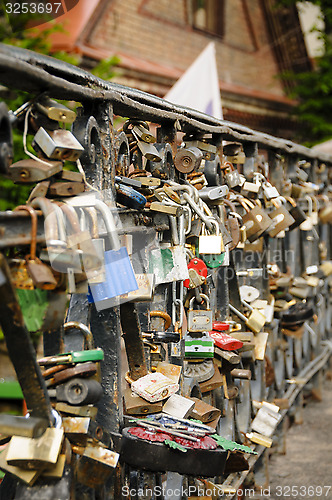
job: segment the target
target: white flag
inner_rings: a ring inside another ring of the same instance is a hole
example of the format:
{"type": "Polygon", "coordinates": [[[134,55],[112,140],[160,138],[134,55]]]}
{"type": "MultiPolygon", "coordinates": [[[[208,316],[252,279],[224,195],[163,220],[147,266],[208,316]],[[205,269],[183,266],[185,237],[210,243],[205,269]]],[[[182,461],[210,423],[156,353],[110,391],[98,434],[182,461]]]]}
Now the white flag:
{"type": "Polygon", "coordinates": [[[163,98],[173,103],[192,108],[217,118],[221,119],[223,118],[217,69],[214,43],[210,42],[197,58],[163,98]]]}

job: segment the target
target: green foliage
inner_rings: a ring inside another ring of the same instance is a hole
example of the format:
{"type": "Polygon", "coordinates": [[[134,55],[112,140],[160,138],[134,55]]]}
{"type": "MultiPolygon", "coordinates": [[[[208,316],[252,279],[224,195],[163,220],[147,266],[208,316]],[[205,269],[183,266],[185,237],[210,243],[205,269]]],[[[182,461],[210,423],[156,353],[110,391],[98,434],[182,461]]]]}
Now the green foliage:
{"type": "Polygon", "coordinates": [[[217,444],[223,448],[224,450],[237,451],[242,451],[246,453],[255,454],[257,454],[257,452],[253,451],[250,447],[242,445],[239,444],[233,441],[228,440],[225,438],[216,434],[215,434],[211,436],[211,437],[216,440],[217,444]]]}
{"type": "Polygon", "coordinates": [[[163,443],[171,448],[176,449],[182,452],[187,452],[187,448],[186,448],[183,446],[174,441],[167,439],[163,443]]]}
{"type": "Polygon", "coordinates": [[[114,71],[114,67],[118,65],[120,61],[119,57],[115,56],[110,57],[110,58],[102,60],[92,69],[91,73],[100,78],[104,80],[109,80],[115,76],[116,72],[114,71]]]}
{"type": "MultiPolygon", "coordinates": [[[[324,29],[320,30],[317,26],[313,27],[312,31],[317,31],[324,44],[324,51],[322,55],[315,60],[315,69],[309,72],[295,73],[285,73],[281,75],[281,79],[295,81],[295,85],[288,95],[297,100],[298,104],[295,109],[295,113],[301,125],[298,140],[304,142],[308,146],[330,139],[332,136],[332,0],[314,0],[310,3],[320,6],[324,23],[324,29]]],[[[297,3],[295,0],[279,0],[278,5],[292,6],[297,3]]],[[[306,0],[301,0],[302,4],[306,0]]]]}

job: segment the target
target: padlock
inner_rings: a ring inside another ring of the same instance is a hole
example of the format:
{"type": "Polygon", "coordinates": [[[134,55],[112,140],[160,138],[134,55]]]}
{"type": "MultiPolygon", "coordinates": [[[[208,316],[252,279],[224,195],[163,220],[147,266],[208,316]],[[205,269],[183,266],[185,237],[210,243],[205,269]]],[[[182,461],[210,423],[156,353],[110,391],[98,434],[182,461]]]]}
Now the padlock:
{"type": "Polygon", "coordinates": [[[290,214],[286,208],[281,202],[275,200],[277,199],[271,199],[272,202],[276,208],[276,209],[269,213],[269,217],[273,220],[274,224],[272,228],[269,229],[269,236],[273,237],[277,236],[280,232],[285,230],[295,222],[295,220],[290,214]]]}
{"type": "Polygon", "coordinates": [[[213,186],[205,187],[199,190],[199,197],[206,203],[210,205],[217,205],[223,203],[225,197],[229,193],[229,189],[227,185],[222,185],[220,186],[213,186]]]}
{"type": "Polygon", "coordinates": [[[24,483],[30,486],[32,486],[35,482],[42,472],[42,468],[38,469],[26,470],[20,467],[16,467],[8,464],[7,461],[8,446],[3,449],[0,455],[0,466],[1,470],[7,472],[11,474],[15,477],[19,479],[24,483]]]}
{"type": "Polygon", "coordinates": [[[35,198],[40,197],[45,197],[47,194],[50,184],[51,180],[44,180],[46,181],[39,182],[31,191],[27,200],[27,204],[30,204],[35,198]]]}
{"type": "Polygon", "coordinates": [[[179,148],[174,158],[174,165],[177,170],[182,173],[187,174],[192,172],[200,167],[201,162],[203,158],[203,154],[201,150],[196,147],[189,148],[179,148]]]}
{"type": "Polygon", "coordinates": [[[242,217],[236,212],[234,203],[227,199],[225,199],[224,204],[228,206],[231,210],[227,214],[227,225],[232,239],[232,243],[230,244],[229,249],[232,250],[237,247],[237,246],[241,240],[240,226],[242,226],[242,217]]]}
{"type": "Polygon", "coordinates": [[[163,411],[163,406],[162,401],[157,401],[153,403],[150,403],[136,394],[129,388],[124,391],[123,395],[124,409],[124,413],[128,415],[146,415],[152,413],[157,413],[163,411]]]}
{"type": "Polygon", "coordinates": [[[117,453],[102,446],[98,446],[95,444],[88,444],[79,458],[77,462],[76,471],[77,482],[91,488],[96,488],[105,484],[116,468],[120,455],[117,453]]]}
{"type": "Polygon", "coordinates": [[[45,154],[47,158],[58,160],[75,161],[80,157],[84,149],[79,142],[69,130],[59,129],[52,131],[47,131],[42,127],[40,127],[33,140],[32,145],[35,149],[40,150],[45,154]]]}
{"type": "Polygon", "coordinates": [[[225,176],[225,181],[229,188],[232,189],[243,184],[239,172],[235,169],[234,168],[233,164],[229,162],[224,162],[223,167],[225,170],[224,178],[225,176]]]}
{"type": "Polygon", "coordinates": [[[193,288],[197,287],[201,285],[205,282],[207,275],[207,267],[203,260],[195,257],[189,261],[188,265],[187,265],[189,273],[189,279],[185,280],[183,284],[187,288],[193,288]]]}
{"type": "MultiPolygon", "coordinates": [[[[182,367],[165,361],[162,361],[157,363],[156,368],[156,372],[164,375],[175,383],[178,384],[180,383],[180,378],[182,370],[182,367]]],[[[168,335],[168,339],[170,342],[170,339],[168,335]]],[[[175,334],[173,333],[174,334],[169,334],[173,336],[175,334]]],[[[163,335],[165,336],[168,334],[163,335]]],[[[173,341],[175,340],[174,338],[173,341]]]]}
{"type": "Polygon", "coordinates": [[[40,259],[51,264],[52,269],[65,274],[69,268],[73,268],[78,273],[82,272],[82,266],[80,260],[80,256],[77,251],[73,251],[67,248],[65,226],[63,218],[63,214],[59,206],[51,203],[51,201],[46,198],[37,197],[31,203],[31,207],[41,209],[44,216],[44,225],[45,237],[47,245],[47,249],[40,252],[40,259]]]}
{"type": "Polygon", "coordinates": [[[55,182],[50,184],[49,187],[48,193],[50,197],[68,197],[75,196],[84,192],[85,190],[85,186],[84,182],[74,182],[68,181],[70,182],[55,182]]]}
{"type": "Polygon", "coordinates": [[[97,415],[98,410],[97,407],[91,406],[93,405],[78,406],[70,405],[64,402],[57,402],[55,405],[55,410],[59,412],[61,414],[82,417],[89,417],[93,419],[95,419],[97,415]]]}
{"type": "MultiPolygon", "coordinates": [[[[89,230],[91,234],[91,240],[95,250],[96,254],[100,261],[100,265],[94,271],[87,274],[88,282],[91,284],[95,284],[104,282],[106,278],[105,263],[104,259],[105,247],[105,242],[104,238],[99,237],[98,223],[98,219],[96,209],[93,207],[86,207],[81,209],[81,213],[80,226],[82,231],[86,231],[89,230]],[[90,220],[90,229],[87,224],[86,213],[90,220]]],[[[83,266],[85,267],[84,261],[83,266]]]]}
{"type": "Polygon", "coordinates": [[[145,142],[141,140],[137,140],[137,146],[141,153],[143,157],[144,157],[148,160],[155,162],[160,162],[162,159],[161,155],[153,144],[145,142]]]}
{"type": "Polygon", "coordinates": [[[203,223],[202,229],[202,233],[199,237],[199,241],[198,252],[200,254],[210,254],[219,255],[223,253],[225,249],[220,231],[219,225],[215,219],[211,219],[211,223],[215,226],[216,234],[209,234],[207,233],[205,224],[203,223]]]}
{"type": "Polygon", "coordinates": [[[221,414],[221,410],[195,397],[189,398],[195,403],[194,407],[191,411],[191,417],[195,419],[199,420],[203,423],[208,423],[218,418],[221,414]]]}
{"type": "Polygon", "coordinates": [[[63,166],[62,162],[58,161],[48,161],[29,159],[25,159],[17,162],[13,164],[9,167],[9,175],[13,182],[18,183],[33,183],[48,179],[54,175],[60,173],[62,170],[63,166]]]}
{"type": "Polygon", "coordinates": [[[72,379],[62,384],[57,385],[54,389],[49,389],[48,392],[50,397],[55,397],[57,401],[63,401],[75,406],[83,406],[96,403],[103,397],[103,389],[100,383],[94,379],[72,378],[72,379]]]}
{"type": "Polygon", "coordinates": [[[67,416],[62,418],[62,426],[66,435],[70,442],[76,445],[83,446],[87,446],[89,442],[93,440],[98,442],[107,446],[110,442],[110,434],[106,431],[95,421],[88,417],[69,417],[67,416]]]}
{"type": "Polygon", "coordinates": [[[146,375],[131,383],[131,387],[132,391],[148,401],[153,402],[160,401],[167,398],[178,391],[179,385],[161,373],[157,372],[153,374],[150,373],[146,375]]]}
{"type": "Polygon", "coordinates": [[[80,183],[84,182],[84,177],[82,173],[74,171],[68,170],[63,170],[55,176],[57,178],[63,181],[76,182],[80,183]]]}
{"type": "Polygon", "coordinates": [[[291,189],[290,188],[290,193],[286,192],[293,198],[297,198],[295,199],[302,198],[302,196],[303,198],[304,190],[303,186],[296,184],[292,182],[290,185],[291,189]]]}
{"type": "Polygon", "coordinates": [[[92,284],[97,283],[93,279],[95,276],[99,276],[102,268],[104,268],[104,256],[99,255],[92,241],[90,233],[88,230],[82,230],[76,211],[71,205],[61,204],[60,207],[66,218],[66,222],[70,223],[66,225],[67,245],[69,249],[80,251],[80,257],[82,264],[82,271],[84,271],[88,280],[92,278],[92,284]],[[67,230],[69,224],[71,231],[67,230]]]}
{"type": "Polygon", "coordinates": [[[289,293],[295,297],[302,299],[306,299],[309,296],[310,292],[310,287],[306,282],[306,286],[292,285],[289,289],[289,293]]]}
{"type": "Polygon", "coordinates": [[[133,125],[132,130],[134,135],[137,136],[139,140],[149,143],[155,143],[156,141],[156,137],[151,134],[149,130],[148,124],[146,122],[142,122],[135,125],[133,125]]]}
{"type": "Polygon", "coordinates": [[[65,106],[52,99],[47,96],[40,96],[34,103],[34,105],[38,111],[42,112],[45,115],[51,120],[55,120],[56,121],[70,124],[74,122],[76,118],[76,113],[65,106]]]}
{"type": "Polygon", "coordinates": [[[296,203],[294,199],[290,197],[285,197],[286,200],[290,203],[291,207],[292,208],[288,211],[294,219],[295,222],[288,227],[289,231],[290,231],[298,227],[306,220],[306,216],[302,209],[296,203]]]}
{"type": "MultiPolygon", "coordinates": [[[[51,378],[47,379],[45,382],[47,387],[50,388],[66,382],[76,377],[83,378],[89,378],[97,373],[97,367],[96,363],[87,362],[85,363],[79,363],[72,367],[63,366],[57,366],[58,371],[52,374],[51,378]]],[[[48,370],[43,373],[44,377],[48,370]]]]}
{"type": "Polygon", "coordinates": [[[134,272],[126,247],[120,247],[120,242],[117,233],[117,228],[112,213],[106,204],[100,200],[96,199],[93,203],[96,209],[100,211],[103,217],[107,231],[111,249],[106,251],[104,257],[105,261],[106,279],[104,283],[90,285],[90,292],[88,297],[89,301],[95,303],[97,310],[104,309],[116,304],[117,298],[121,295],[139,289],[136,281],[134,272]]]}
{"type": "Polygon", "coordinates": [[[214,375],[209,379],[203,382],[200,382],[199,385],[201,392],[204,393],[211,391],[217,388],[222,386],[223,382],[222,377],[217,364],[216,359],[213,359],[214,369],[214,375]]]}
{"type": "Polygon", "coordinates": [[[45,419],[33,417],[26,418],[21,416],[10,415],[0,414],[0,434],[8,436],[13,436],[15,435],[25,437],[33,438],[37,438],[43,435],[46,430],[48,426],[48,421],[45,419]]]}
{"type": "Polygon", "coordinates": [[[213,339],[215,346],[222,350],[229,351],[240,349],[242,346],[243,348],[243,342],[239,341],[239,340],[232,337],[232,336],[220,331],[210,331],[209,336],[213,339]]]}
{"type": "Polygon", "coordinates": [[[25,210],[30,214],[31,218],[31,238],[30,255],[26,256],[27,266],[27,270],[35,286],[42,289],[47,290],[54,290],[57,286],[57,281],[54,276],[50,268],[39,259],[37,258],[36,253],[37,225],[37,215],[35,210],[31,207],[27,205],[20,205],[14,209],[14,211],[25,210]]]}
{"type": "Polygon", "coordinates": [[[315,223],[318,216],[312,214],[314,214],[313,209],[313,198],[309,196],[306,195],[305,198],[307,200],[308,204],[308,214],[306,220],[303,221],[300,226],[299,226],[302,231],[310,231],[313,229],[314,223],[314,221],[315,223]]]}
{"type": "Polygon", "coordinates": [[[246,211],[245,215],[242,217],[243,223],[246,228],[246,235],[249,242],[253,242],[259,238],[263,233],[269,229],[272,224],[272,220],[268,215],[261,207],[257,205],[255,206],[251,201],[241,198],[237,199],[246,211]]]}
{"type": "Polygon", "coordinates": [[[195,136],[186,135],[182,138],[186,148],[190,148],[194,147],[199,149],[202,151],[204,159],[210,161],[214,159],[217,152],[217,147],[208,140],[211,139],[206,136],[199,139],[195,138],[195,136]]]}
{"type": "Polygon", "coordinates": [[[43,435],[38,438],[30,438],[18,436],[13,436],[8,446],[7,456],[6,458],[8,464],[27,469],[32,469],[41,468],[50,465],[54,465],[57,461],[61,448],[64,435],[63,429],[57,428],[47,428],[43,435]]]}
{"type": "Polygon", "coordinates": [[[250,182],[246,181],[241,187],[241,194],[248,198],[257,198],[259,192],[262,185],[258,182],[250,182]]]}
{"type": "Polygon", "coordinates": [[[163,213],[174,216],[180,216],[183,212],[183,208],[179,206],[169,205],[166,204],[161,202],[151,202],[150,206],[148,206],[149,210],[163,213]]]}
{"type": "Polygon", "coordinates": [[[177,394],[173,394],[166,402],[163,407],[163,413],[171,416],[176,418],[183,419],[187,418],[190,414],[195,404],[191,399],[177,394]]]}
{"type": "Polygon", "coordinates": [[[325,205],[319,209],[319,218],[322,224],[331,224],[332,222],[332,204],[328,196],[322,196],[322,197],[325,201],[325,205]]]}
{"type": "Polygon", "coordinates": [[[200,172],[193,172],[187,175],[187,179],[189,183],[199,191],[205,187],[207,186],[207,181],[205,176],[203,172],[199,171],[200,172]]]}
{"type": "Polygon", "coordinates": [[[11,277],[11,281],[14,287],[15,288],[20,290],[33,291],[34,289],[34,284],[32,278],[28,272],[26,259],[9,259],[9,265],[11,277]]]}
{"type": "Polygon", "coordinates": [[[116,202],[122,205],[136,210],[140,210],[144,208],[147,202],[147,198],[142,194],[135,189],[130,186],[122,185],[124,184],[115,183],[116,193],[116,202]]]}
{"type": "Polygon", "coordinates": [[[195,296],[191,299],[187,316],[188,330],[190,332],[201,332],[208,331],[212,330],[212,311],[209,307],[210,303],[208,296],[204,294],[200,294],[200,298],[205,300],[206,304],[206,309],[193,310],[193,305],[195,300],[195,296]]]}
{"type": "Polygon", "coordinates": [[[244,321],[247,326],[255,333],[258,333],[263,327],[266,321],[266,319],[264,315],[259,311],[254,309],[248,304],[243,301],[241,301],[251,312],[248,318],[238,310],[231,304],[229,304],[229,308],[243,321],[244,321]]]}
{"type": "Polygon", "coordinates": [[[263,182],[262,187],[265,198],[269,201],[273,199],[274,198],[278,198],[280,195],[276,187],[274,186],[272,186],[272,184],[264,179],[263,182]]]}
{"type": "Polygon", "coordinates": [[[250,303],[257,299],[260,295],[260,290],[252,286],[247,285],[243,285],[239,287],[239,291],[241,299],[246,301],[246,302],[250,303]]]}
{"type": "MultiPolygon", "coordinates": [[[[104,352],[100,347],[95,349],[88,349],[81,351],[72,351],[55,355],[49,356],[44,357],[37,360],[38,364],[41,366],[45,366],[65,364],[71,364],[89,362],[93,362],[102,361],[104,358],[104,352]]],[[[72,322],[67,323],[67,327],[73,328],[71,325],[72,322]]],[[[80,323],[75,322],[75,327],[80,323]]],[[[81,326],[81,331],[84,331],[81,326]]]]}
{"type": "Polygon", "coordinates": [[[185,337],[185,358],[199,358],[197,359],[214,358],[214,342],[209,335],[205,335],[201,337],[197,338],[198,337],[192,337],[189,333],[185,337]]]}

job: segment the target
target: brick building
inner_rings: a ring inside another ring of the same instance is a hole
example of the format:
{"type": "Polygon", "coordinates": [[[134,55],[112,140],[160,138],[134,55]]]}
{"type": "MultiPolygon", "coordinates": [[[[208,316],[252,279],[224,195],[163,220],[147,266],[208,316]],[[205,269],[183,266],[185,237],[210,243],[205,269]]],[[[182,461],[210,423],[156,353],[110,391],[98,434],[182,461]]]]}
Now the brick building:
{"type": "Polygon", "coordinates": [[[77,52],[82,55],[82,65],[89,69],[98,60],[117,55],[120,59],[120,73],[114,80],[119,83],[140,89],[162,97],[206,46],[211,41],[215,41],[218,72],[223,109],[224,119],[247,125],[258,130],[289,138],[293,135],[294,123],[290,116],[293,103],[286,95],[286,85],[277,75],[284,71],[301,71],[311,69],[296,7],[284,8],[275,8],[276,0],[80,0],[75,7],[59,20],[69,32],[65,35],[59,33],[54,36],[54,48],[77,52]]]}

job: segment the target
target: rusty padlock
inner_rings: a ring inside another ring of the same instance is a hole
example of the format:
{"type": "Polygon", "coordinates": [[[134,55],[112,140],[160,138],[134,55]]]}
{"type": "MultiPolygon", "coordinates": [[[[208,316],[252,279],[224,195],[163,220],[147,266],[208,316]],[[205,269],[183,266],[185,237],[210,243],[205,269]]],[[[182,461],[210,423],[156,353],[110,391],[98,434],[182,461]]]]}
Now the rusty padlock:
{"type": "Polygon", "coordinates": [[[35,286],[42,289],[47,290],[51,290],[55,289],[57,285],[57,281],[54,276],[51,270],[47,265],[37,258],[36,253],[37,227],[37,215],[35,210],[31,207],[27,205],[20,205],[14,209],[14,211],[25,210],[30,214],[31,218],[31,239],[30,254],[26,256],[27,266],[27,270],[35,286]]]}
{"type": "Polygon", "coordinates": [[[265,231],[269,229],[272,224],[272,220],[268,215],[261,207],[246,199],[242,198],[238,198],[239,203],[242,205],[246,212],[242,218],[243,224],[246,228],[246,235],[248,240],[252,242],[259,238],[265,231]]]}
{"type": "Polygon", "coordinates": [[[269,234],[272,238],[276,236],[281,232],[288,228],[293,224],[294,224],[295,220],[290,213],[282,203],[280,200],[274,199],[270,200],[276,208],[270,214],[269,212],[269,217],[273,220],[274,224],[272,228],[269,230],[269,234]]]}

